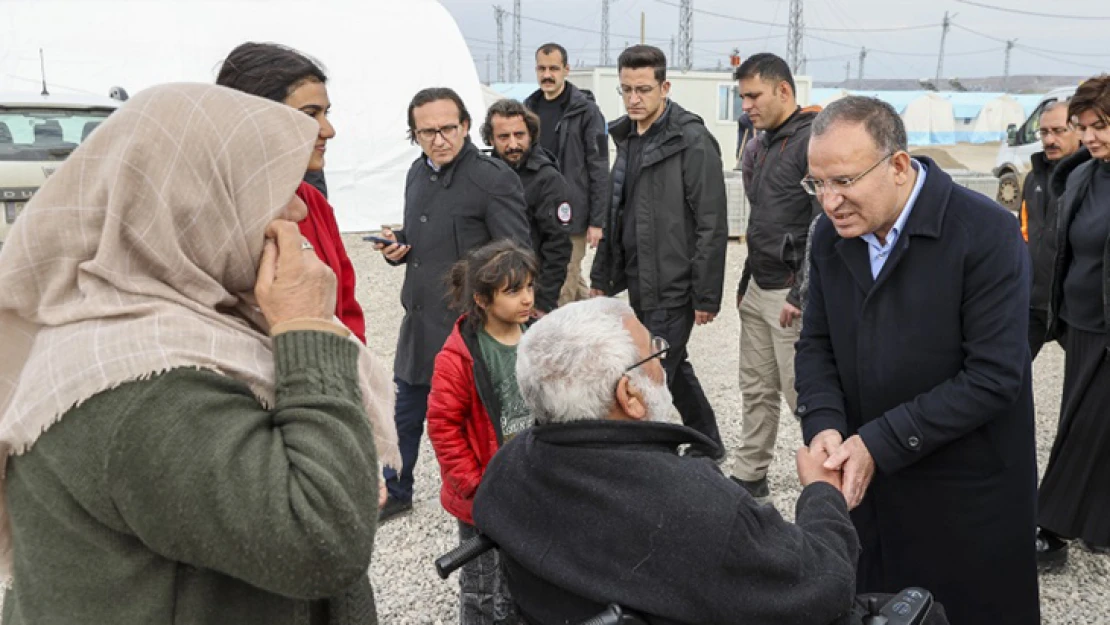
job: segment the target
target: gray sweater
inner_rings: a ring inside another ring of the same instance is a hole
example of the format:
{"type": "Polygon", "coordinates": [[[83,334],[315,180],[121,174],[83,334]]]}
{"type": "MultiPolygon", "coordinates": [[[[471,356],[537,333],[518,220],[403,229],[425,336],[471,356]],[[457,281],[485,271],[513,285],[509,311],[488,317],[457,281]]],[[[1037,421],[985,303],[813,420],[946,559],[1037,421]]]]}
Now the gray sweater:
{"type": "Polygon", "coordinates": [[[373,625],[377,622],[367,573],[377,521],[377,462],[371,431],[359,397],[356,348],[349,340],[321,332],[289,332],[275,338],[276,408],[266,411],[243,383],[209,372],[181,368],[99,394],[70,411],[38,440],[28,453],[8,460],[7,498],[14,535],[15,584],[4,600],[3,624],[222,625],[373,625]]]}

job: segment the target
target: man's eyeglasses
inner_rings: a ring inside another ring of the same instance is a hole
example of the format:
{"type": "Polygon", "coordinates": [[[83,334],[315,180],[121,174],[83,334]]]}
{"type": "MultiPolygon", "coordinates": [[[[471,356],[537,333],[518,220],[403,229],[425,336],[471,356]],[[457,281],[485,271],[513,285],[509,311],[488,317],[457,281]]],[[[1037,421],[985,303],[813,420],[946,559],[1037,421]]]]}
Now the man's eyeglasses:
{"type": "Polygon", "coordinates": [[[860,174],[854,177],[850,177],[842,176],[823,181],[808,176],[799,182],[807,193],[814,196],[821,196],[828,192],[833,192],[841,194],[847,191],[850,187],[876,168],[882,163],[895,154],[891,153],[883,157],[860,174]]]}
{"type": "Polygon", "coordinates": [[[651,340],[651,346],[652,354],[646,358],[626,368],[625,373],[629,372],[649,362],[654,359],[665,357],[670,348],[669,344],[663,337],[654,336],[651,340]]]}
{"type": "Polygon", "coordinates": [[[452,124],[436,128],[427,128],[415,130],[415,133],[419,139],[428,142],[434,141],[437,134],[442,136],[446,140],[450,140],[456,137],[460,129],[460,125],[456,124],[452,124]]]}
{"type": "Polygon", "coordinates": [[[641,85],[634,87],[626,85],[619,85],[617,88],[617,93],[623,97],[628,97],[633,93],[641,97],[645,97],[651,94],[657,87],[653,85],[641,85]]]}
{"type": "Polygon", "coordinates": [[[1038,130],[1037,133],[1041,138],[1045,138],[1051,135],[1061,137],[1073,129],[1066,126],[1065,127],[1047,128],[1043,127],[1038,130]]]}

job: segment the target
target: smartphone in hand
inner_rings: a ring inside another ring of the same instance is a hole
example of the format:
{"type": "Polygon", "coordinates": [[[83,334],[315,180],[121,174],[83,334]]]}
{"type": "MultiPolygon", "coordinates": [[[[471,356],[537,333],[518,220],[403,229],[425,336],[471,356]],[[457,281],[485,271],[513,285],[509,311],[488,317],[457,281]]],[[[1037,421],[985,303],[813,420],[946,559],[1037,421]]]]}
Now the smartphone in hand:
{"type": "Polygon", "coordinates": [[[407,248],[407,244],[401,243],[398,241],[374,235],[363,236],[363,240],[369,242],[382,245],[387,247],[396,244],[400,245],[407,248]]]}

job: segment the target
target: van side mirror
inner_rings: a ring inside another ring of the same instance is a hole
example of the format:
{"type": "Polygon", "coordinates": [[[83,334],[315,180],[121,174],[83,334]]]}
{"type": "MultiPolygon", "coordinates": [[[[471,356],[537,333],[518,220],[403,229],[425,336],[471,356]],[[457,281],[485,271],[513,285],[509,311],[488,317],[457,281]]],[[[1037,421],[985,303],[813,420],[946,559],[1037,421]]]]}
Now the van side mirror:
{"type": "Polygon", "coordinates": [[[1006,133],[1008,145],[1012,146],[1016,145],[1017,133],[1017,125],[1012,123],[1007,126],[1006,133]]]}

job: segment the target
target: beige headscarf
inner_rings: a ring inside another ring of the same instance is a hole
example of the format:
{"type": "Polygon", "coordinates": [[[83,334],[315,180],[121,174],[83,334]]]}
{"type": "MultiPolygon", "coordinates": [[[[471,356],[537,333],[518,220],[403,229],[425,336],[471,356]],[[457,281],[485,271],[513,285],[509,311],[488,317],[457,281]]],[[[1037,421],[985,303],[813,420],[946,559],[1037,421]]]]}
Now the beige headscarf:
{"type": "MultiPolygon", "coordinates": [[[[314,121],[292,108],[221,87],[196,84],[175,84],[146,89],[117,110],[76,150],[39,191],[14,226],[0,253],[0,477],[9,455],[20,454],[65,413],[100,392],[176,368],[191,367],[215,371],[248,384],[264,405],[273,406],[275,369],[265,318],[250,304],[267,224],[280,214],[302,179],[319,128],[314,121]]],[[[363,396],[382,464],[401,467],[392,415],[393,393],[388,370],[364,347],[359,360],[363,396]]],[[[0,579],[11,578],[11,536],[6,507],[4,479],[0,479],[0,579]]]]}

